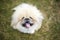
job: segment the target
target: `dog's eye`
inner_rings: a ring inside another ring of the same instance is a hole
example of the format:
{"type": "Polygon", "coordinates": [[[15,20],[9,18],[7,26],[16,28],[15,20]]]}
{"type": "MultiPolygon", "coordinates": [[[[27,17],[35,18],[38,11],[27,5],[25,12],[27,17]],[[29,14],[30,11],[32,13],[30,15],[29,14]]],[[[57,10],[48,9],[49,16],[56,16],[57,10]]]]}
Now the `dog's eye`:
{"type": "Polygon", "coordinates": [[[24,17],[21,18],[24,19],[24,17]]]}
{"type": "Polygon", "coordinates": [[[34,19],[32,17],[29,18],[34,19]]]}

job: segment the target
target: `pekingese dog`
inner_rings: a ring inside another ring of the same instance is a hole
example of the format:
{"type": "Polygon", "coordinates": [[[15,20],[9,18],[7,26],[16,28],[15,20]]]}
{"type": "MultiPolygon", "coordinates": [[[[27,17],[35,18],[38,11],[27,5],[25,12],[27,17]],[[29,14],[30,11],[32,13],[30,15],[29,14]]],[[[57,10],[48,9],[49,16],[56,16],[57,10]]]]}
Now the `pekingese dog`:
{"type": "Polygon", "coordinates": [[[12,16],[11,25],[13,28],[19,30],[20,32],[32,34],[36,31],[41,28],[42,22],[44,18],[41,12],[34,6],[30,4],[24,3],[21,4],[11,10],[14,10],[14,12],[12,16]]]}

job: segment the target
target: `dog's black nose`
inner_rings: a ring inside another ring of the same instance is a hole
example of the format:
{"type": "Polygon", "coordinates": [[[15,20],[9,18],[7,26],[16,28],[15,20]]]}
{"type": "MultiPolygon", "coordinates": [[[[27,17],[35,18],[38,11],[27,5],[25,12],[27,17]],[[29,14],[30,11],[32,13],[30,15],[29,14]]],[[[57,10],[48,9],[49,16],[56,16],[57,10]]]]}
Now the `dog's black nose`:
{"type": "Polygon", "coordinates": [[[31,23],[28,21],[24,22],[27,23],[31,23]]]}
{"type": "Polygon", "coordinates": [[[25,20],[29,20],[29,18],[25,18],[25,20]]]}

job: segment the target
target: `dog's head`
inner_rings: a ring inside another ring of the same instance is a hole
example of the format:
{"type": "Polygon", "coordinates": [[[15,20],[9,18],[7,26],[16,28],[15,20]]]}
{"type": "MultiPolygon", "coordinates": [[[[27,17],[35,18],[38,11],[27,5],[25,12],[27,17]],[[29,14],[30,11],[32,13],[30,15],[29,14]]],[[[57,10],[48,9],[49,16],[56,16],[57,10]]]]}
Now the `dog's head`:
{"type": "Polygon", "coordinates": [[[27,33],[33,33],[34,31],[35,30],[40,28],[39,25],[41,25],[43,18],[43,17],[40,11],[35,7],[31,5],[27,4],[22,4],[18,6],[12,9],[15,10],[15,11],[12,16],[12,21],[11,26],[12,24],[13,28],[17,29],[22,32],[27,33]]]}

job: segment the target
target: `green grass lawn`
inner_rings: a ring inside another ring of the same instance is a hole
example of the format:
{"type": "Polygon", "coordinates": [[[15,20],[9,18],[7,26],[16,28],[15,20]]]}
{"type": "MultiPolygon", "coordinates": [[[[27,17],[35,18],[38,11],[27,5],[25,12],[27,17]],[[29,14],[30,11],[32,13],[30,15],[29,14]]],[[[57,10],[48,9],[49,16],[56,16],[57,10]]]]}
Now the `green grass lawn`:
{"type": "Polygon", "coordinates": [[[60,0],[0,0],[0,40],[60,40],[60,0]],[[11,16],[13,13],[12,8],[20,4],[21,3],[29,3],[37,6],[38,9],[41,10],[41,11],[43,14],[45,18],[42,25],[41,29],[38,31],[34,33],[36,34],[26,34],[22,33],[17,30],[15,30],[10,26],[11,20],[11,16]]]}

